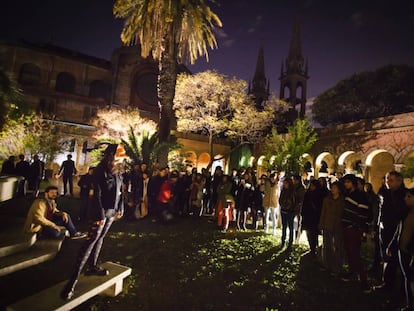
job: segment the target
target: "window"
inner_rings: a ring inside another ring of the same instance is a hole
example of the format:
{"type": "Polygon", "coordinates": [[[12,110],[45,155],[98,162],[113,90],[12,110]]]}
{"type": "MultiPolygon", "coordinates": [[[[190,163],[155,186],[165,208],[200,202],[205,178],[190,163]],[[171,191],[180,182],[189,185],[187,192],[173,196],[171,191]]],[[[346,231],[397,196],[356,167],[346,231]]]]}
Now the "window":
{"type": "Polygon", "coordinates": [[[47,115],[55,115],[56,109],[56,105],[53,101],[46,99],[40,99],[38,108],[38,112],[40,112],[47,115]]]}
{"type": "Polygon", "coordinates": [[[100,80],[95,80],[90,83],[89,93],[89,97],[94,98],[98,98],[106,100],[109,100],[110,91],[110,87],[104,82],[100,80]]]}
{"type": "Polygon", "coordinates": [[[36,65],[31,63],[26,63],[21,66],[18,80],[22,85],[31,86],[39,85],[41,80],[41,72],[40,68],[36,65]]]}
{"type": "Polygon", "coordinates": [[[62,72],[57,75],[55,90],[59,92],[70,93],[74,93],[75,89],[76,81],[73,75],[70,74],[66,72],[62,72]]]}

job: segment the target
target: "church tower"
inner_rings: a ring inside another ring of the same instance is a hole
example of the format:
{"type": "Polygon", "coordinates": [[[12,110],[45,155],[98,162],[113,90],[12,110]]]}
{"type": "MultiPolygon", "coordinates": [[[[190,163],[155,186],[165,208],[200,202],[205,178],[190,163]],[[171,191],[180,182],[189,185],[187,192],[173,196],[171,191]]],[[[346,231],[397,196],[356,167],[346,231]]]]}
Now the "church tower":
{"type": "Polygon", "coordinates": [[[253,95],[257,110],[263,110],[265,101],[269,99],[269,82],[265,75],[264,52],[263,47],[260,47],[254,76],[251,84],[251,86],[249,82],[249,88],[248,93],[253,95]]]}
{"type": "Polygon", "coordinates": [[[279,80],[280,80],[280,98],[290,104],[290,109],[289,114],[292,119],[296,119],[298,117],[303,118],[305,115],[305,108],[307,97],[306,98],[307,88],[307,80],[309,79],[308,72],[308,66],[307,61],[305,62],[302,53],[300,37],[300,27],[298,18],[296,18],[288,56],[284,63],[282,62],[279,80]],[[294,110],[299,104],[299,111],[294,110]]]}

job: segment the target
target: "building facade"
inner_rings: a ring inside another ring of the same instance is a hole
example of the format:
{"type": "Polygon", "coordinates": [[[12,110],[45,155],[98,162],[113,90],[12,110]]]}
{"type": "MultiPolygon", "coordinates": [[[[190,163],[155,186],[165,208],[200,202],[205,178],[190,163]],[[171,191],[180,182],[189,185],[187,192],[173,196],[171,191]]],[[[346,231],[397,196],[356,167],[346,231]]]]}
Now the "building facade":
{"type": "MultiPolygon", "coordinates": [[[[48,44],[39,45],[26,43],[12,44],[0,44],[0,65],[14,76],[22,89],[26,102],[36,111],[57,124],[62,125],[62,135],[71,145],[70,151],[81,173],[87,170],[88,163],[88,155],[83,151],[94,146],[95,141],[93,137],[95,129],[91,123],[92,118],[96,116],[98,110],[108,107],[132,107],[138,109],[141,116],[157,121],[159,113],[157,97],[157,82],[158,68],[156,63],[150,59],[142,59],[138,46],[128,47],[120,47],[114,51],[110,61],[97,58],[48,44]]],[[[207,141],[201,135],[185,135],[177,133],[178,142],[183,145],[183,154],[189,154],[187,161],[188,167],[196,167],[200,170],[210,162],[209,146],[207,141]]],[[[214,149],[218,153],[212,156],[221,159],[216,165],[226,166],[230,147],[223,143],[214,145],[214,149]]],[[[67,155],[61,155],[52,163],[48,166],[54,170],[67,155]]],[[[180,72],[189,71],[182,66],[180,72]]]]}

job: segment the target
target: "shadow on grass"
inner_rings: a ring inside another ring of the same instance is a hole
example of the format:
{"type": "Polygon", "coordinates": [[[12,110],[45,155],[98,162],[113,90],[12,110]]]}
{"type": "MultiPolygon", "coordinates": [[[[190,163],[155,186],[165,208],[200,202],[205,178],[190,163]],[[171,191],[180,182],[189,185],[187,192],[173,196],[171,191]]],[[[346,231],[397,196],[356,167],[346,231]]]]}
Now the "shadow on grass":
{"type": "MultiPolygon", "coordinates": [[[[113,298],[98,296],[80,306],[75,310],[386,310],[382,304],[383,298],[375,294],[363,294],[357,284],[345,283],[320,270],[317,262],[305,254],[307,248],[303,245],[295,245],[291,251],[280,249],[280,229],[276,236],[266,235],[261,232],[250,230],[242,232],[234,231],[224,234],[216,230],[215,225],[208,221],[209,217],[193,218],[178,218],[174,223],[167,225],[152,222],[149,218],[133,222],[122,220],[115,222],[106,239],[100,259],[102,261],[112,261],[132,267],[132,275],[125,280],[123,293],[113,298]]],[[[82,241],[73,241],[69,240],[64,242],[62,250],[54,260],[0,278],[0,286],[2,290],[1,302],[3,306],[64,280],[69,277],[82,241]]],[[[60,198],[59,207],[73,213],[78,213],[79,199],[60,198]]],[[[23,208],[24,202],[16,203],[22,211],[20,215],[25,215],[28,207],[23,208]]],[[[85,225],[77,223],[80,228],[85,225]]]]}

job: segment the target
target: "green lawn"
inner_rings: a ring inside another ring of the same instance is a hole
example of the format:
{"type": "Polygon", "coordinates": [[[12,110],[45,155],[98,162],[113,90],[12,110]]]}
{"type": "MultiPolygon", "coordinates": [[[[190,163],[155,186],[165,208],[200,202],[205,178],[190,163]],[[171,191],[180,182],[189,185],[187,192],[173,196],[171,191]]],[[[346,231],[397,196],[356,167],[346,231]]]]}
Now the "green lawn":
{"type": "MultiPolygon", "coordinates": [[[[132,275],[124,282],[124,290],[122,294],[114,298],[99,296],[78,307],[77,310],[334,310],[386,310],[383,296],[377,293],[364,294],[357,283],[345,282],[334,278],[320,269],[318,263],[306,255],[306,245],[296,245],[291,252],[285,252],[279,249],[280,239],[280,229],[277,236],[266,235],[259,231],[231,232],[224,234],[218,231],[209,217],[193,218],[180,218],[168,225],[155,224],[149,219],[132,222],[121,220],[114,224],[105,242],[100,261],[111,261],[132,267],[132,275]]],[[[68,278],[75,262],[76,255],[82,241],[66,240],[63,245],[62,250],[54,260],[4,277],[0,277],[1,305],[5,305],[68,278]]],[[[30,200],[22,199],[0,204],[0,214],[24,215],[30,200]]],[[[59,198],[59,207],[76,215],[79,199],[59,198]]],[[[86,228],[79,223],[80,230],[86,228]]]]}

